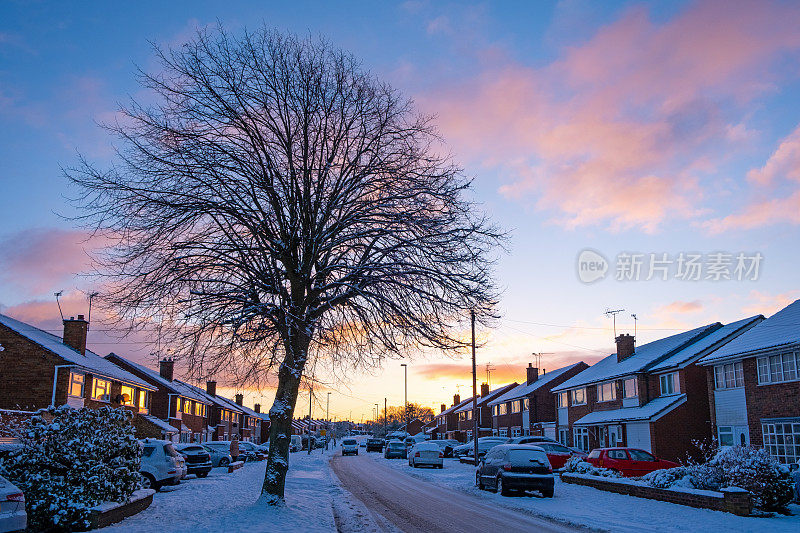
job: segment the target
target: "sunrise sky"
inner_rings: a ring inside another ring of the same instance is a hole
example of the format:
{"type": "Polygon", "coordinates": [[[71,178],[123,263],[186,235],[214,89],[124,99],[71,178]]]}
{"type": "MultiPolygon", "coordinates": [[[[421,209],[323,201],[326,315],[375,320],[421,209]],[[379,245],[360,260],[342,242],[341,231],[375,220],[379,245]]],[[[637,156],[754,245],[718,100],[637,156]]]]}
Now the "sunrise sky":
{"type": "MultiPolygon", "coordinates": [[[[612,351],[611,320],[602,313],[608,308],[626,310],[617,316],[617,331],[633,332],[632,312],[637,315],[639,343],[719,320],[725,322],[759,313],[769,315],[798,297],[800,198],[800,5],[796,2],[599,2],[576,0],[553,2],[292,2],[287,4],[225,1],[103,3],[3,2],[0,14],[0,312],[59,333],[60,322],[53,292],[64,289],[62,301],[67,316],[85,312],[88,281],[75,275],[88,267],[84,232],[60,216],[75,214],[64,198],[70,193],[59,168],[74,164],[79,152],[101,166],[111,161],[110,138],[95,124],[113,120],[120,101],[144,96],[136,83],[135,68],[156,69],[150,43],[178,47],[199,27],[222,25],[232,32],[265,23],[280,30],[322,36],[362,58],[364,66],[414,99],[422,111],[432,114],[454,157],[474,179],[474,195],[499,224],[512,231],[508,253],[500,258],[497,274],[504,291],[498,328],[479,333],[487,343],[478,353],[481,382],[491,361],[491,386],[522,379],[532,352],[543,352],[542,367],[550,370],[581,359],[590,364],[612,351]],[[609,261],[607,277],[587,285],[578,278],[575,260],[583,249],[593,249],[609,261]],[[705,269],[698,280],[675,279],[680,253],[699,255],[705,269]],[[640,279],[616,280],[627,255],[645,254],[640,279]],[[708,280],[713,253],[731,257],[730,280],[708,280]],[[736,280],[736,255],[761,258],[758,271],[736,280]],[[651,253],[670,262],[665,275],[647,276],[651,253]]],[[[402,361],[386,361],[381,368],[323,376],[331,392],[331,417],[371,418],[374,403],[403,404],[402,361]]],[[[438,408],[471,384],[469,360],[420,356],[409,362],[409,400],[438,408]]],[[[113,339],[99,326],[90,331],[89,346],[102,356],[111,351],[151,364],[149,339],[113,339]]],[[[271,390],[246,390],[246,402],[270,403],[271,390]]]]}

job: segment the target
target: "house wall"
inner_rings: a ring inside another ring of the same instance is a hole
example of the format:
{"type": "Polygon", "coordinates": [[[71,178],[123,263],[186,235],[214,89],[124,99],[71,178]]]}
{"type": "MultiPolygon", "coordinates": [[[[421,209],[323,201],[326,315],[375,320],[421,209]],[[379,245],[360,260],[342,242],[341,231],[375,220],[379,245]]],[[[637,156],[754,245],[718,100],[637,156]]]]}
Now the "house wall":
{"type": "Polygon", "coordinates": [[[748,423],[751,444],[758,446],[763,446],[763,440],[761,420],[765,418],[800,417],[800,381],[763,385],[758,385],[757,368],[757,358],[753,357],[743,360],[746,400],[748,412],[748,423]]]}

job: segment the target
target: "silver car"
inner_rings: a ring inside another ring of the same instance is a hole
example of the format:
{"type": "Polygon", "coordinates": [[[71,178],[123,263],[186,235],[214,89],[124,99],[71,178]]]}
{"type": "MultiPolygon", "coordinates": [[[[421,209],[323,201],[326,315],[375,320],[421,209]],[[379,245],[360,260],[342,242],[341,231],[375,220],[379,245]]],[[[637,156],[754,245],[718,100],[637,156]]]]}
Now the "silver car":
{"type": "Polygon", "coordinates": [[[201,444],[209,453],[212,465],[215,467],[226,467],[231,464],[232,460],[231,456],[229,453],[229,446],[221,445],[215,445],[211,442],[208,442],[201,444]]]}
{"type": "Polygon", "coordinates": [[[443,468],[443,460],[444,454],[438,445],[431,442],[420,442],[411,447],[408,453],[408,460],[409,466],[416,468],[423,465],[431,466],[435,468],[443,468]]]}
{"type": "Polygon", "coordinates": [[[24,495],[22,491],[3,477],[0,477],[0,532],[8,532],[12,531],[25,530],[27,526],[27,518],[24,495]]]}

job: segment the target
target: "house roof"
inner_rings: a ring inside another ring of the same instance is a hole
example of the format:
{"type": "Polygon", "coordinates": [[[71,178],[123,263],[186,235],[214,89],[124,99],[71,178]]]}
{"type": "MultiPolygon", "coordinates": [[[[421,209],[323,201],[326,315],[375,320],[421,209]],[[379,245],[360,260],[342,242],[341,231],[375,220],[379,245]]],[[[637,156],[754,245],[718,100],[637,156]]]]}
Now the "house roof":
{"type": "Polygon", "coordinates": [[[700,364],[706,364],[733,357],[745,355],[766,350],[792,346],[800,344],[800,299],[794,302],[758,324],[740,336],[700,360],[700,364]]]}
{"type": "Polygon", "coordinates": [[[666,414],[686,401],[686,394],[681,395],[663,396],[654,399],[642,406],[599,411],[594,411],[577,420],[573,425],[589,425],[619,422],[642,421],[648,421],[661,415],[666,414]]]}
{"type": "Polygon", "coordinates": [[[763,315],[756,315],[726,325],[720,328],[667,358],[648,368],[647,371],[656,372],[682,366],[687,363],[733,341],[764,320],[763,315]]]}
{"type": "Polygon", "coordinates": [[[104,358],[115,364],[114,359],[118,359],[122,361],[126,364],[145,375],[154,382],[161,386],[170,390],[175,393],[188,398],[208,404],[210,404],[207,398],[199,394],[190,386],[179,380],[175,380],[170,381],[162,377],[160,373],[150,368],[122,357],[114,353],[111,353],[104,358]]]}
{"type": "Polygon", "coordinates": [[[131,373],[126,371],[102,357],[87,349],[84,355],[64,343],[60,337],[0,313],[0,324],[23,336],[32,342],[51,352],[69,363],[73,364],[90,373],[103,377],[132,384],[151,390],[156,388],[131,373]]]}
{"type": "Polygon", "coordinates": [[[145,419],[152,423],[164,431],[168,433],[180,433],[180,430],[174,427],[165,421],[160,419],[153,415],[142,415],[145,419]]]}
{"type": "MultiPolygon", "coordinates": [[[[516,382],[496,388],[495,390],[491,391],[484,397],[478,397],[477,402],[477,407],[479,408],[512,389],[518,385],[516,382]]],[[[454,411],[458,413],[461,412],[472,410],[472,397],[471,400],[454,411]]]]}
{"type": "MultiPolygon", "coordinates": [[[[236,403],[224,397],[218,395],[214,396],[211,395],[201,388],[184,382],[178,382],[188,387],[207,401],[225,409],[227,409],[239,412],[245,412],[236,403]]],[[[172,380],[176,382],[180,380],[172,380]]]]}
{"type": "Polygon", "coordinates": [[[722,327],[721,323],[717,322],[650,342],[637,347],[634,354],[621,362],[617,362],[617,354],[612,354],[552,389],[554,391],[562,391],[612,379],[644,371],[714,331],[722,327]]]}
{"type": "Polygon", "coordinates": [[[436,417],[440,417],[452,413],[469,402],[470,404],[472,401],[472,397],[461,401],[457,404],[454,405],[442,412],[436,415],[436,417]]]}
{"type": "Polygon", "coordinates": [[[580,362],[540,375],[537,380],[530,384],[524,383],[517,386],[500,396],[491,401],[489,405],[494,405],[508,401],[524,397],[544,386],[561,376],[565,373],[581,364],[580,362]]]}

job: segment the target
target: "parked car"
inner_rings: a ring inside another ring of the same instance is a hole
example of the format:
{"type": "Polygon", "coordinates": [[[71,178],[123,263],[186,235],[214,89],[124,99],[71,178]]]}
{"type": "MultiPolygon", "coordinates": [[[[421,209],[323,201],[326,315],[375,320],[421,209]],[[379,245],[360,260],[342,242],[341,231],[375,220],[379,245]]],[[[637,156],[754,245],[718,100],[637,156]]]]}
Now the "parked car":
{"type": "MultiPolygon", "coordinates": [[[[474,447],[474,439],[453,449],[453,457],[459,457],[468,454],[474,447]]],[[[480,443],[494,443],[493,445],[508,443],[509,439],[505,437],[491,436],[481,437],[478,439],[479,447],[479,455],[481,455],[480,450],[480,443]]]]}
{"type": "Polygon", "coordinates": [[[146,439],[141,441],[143,446],[140,466],[141,484],[142,488],[152,488],[157,490],[164,485],[177,485],[186,474],[185,460],[175,449],[172,442],[164,440],[146,439]]]}
{"type": "Polygon", "coordinates": [[[291,435],[290,442],[290,452],[296,452],[302,450],[303,446],[303,441],[301,435],[291,435]]]}
{"type": "Polygon", "coordinates": [[[484,490],[487,486],[504,496],[515,490],[525,491],[532,490],[537,490],[545,497],[553,497],[554,491],[554,481],[553,470],[543,449],[530,445],[501,444],[491,449],[479,463],[476,474],[476,483],[479,489],[484,490]]]}
{"type": "Polygon", "coordinates": [[[542,442],[546,442],[557,443],[555,439],[543,436],[521,436],[512,438],[508,442],[508,444],[530,444],[542,442]]]}
{"type": "Polygon", "coordinates": [[[416,468],[423,465],[433,466],[435,468],[443,468],[443,460],[444,454],[438,445],[428,441],[415,444],[408,452],[408,460],[409,466],[416,468]]]}
{"type": "Polygon", "coordinates": [[[212,468],[212,464],[209,451],[199,444],[181,444],[174,447],[183,457],[185,461],[187,470],[187,474],[194,474],[200,478],[206,477],[212,468]]]}
{"type": "Polygon", "coordinates": [[[371,438],[366,441],[366,451],[369,452],[375,451],[379,453],[383,451],[383,440],[379,438],[371,438]]]}
{"type": "Polygon", "coordinates": [[[237,440],[238,455],[234,455],[232,448],[232,441],[209,441],[203,444],[205,446],[214,448],[221,453],[229,454],[232,462],[239,461],[245,461],[249,458],[250,452],[241,447],[242,442],[237,440]]]}
{"type": "Polygon", "coordinates": [[[342,455],[359,455],[359,445],[357,440],[353,438],[347,438],[342,441],[342,455]]]}
{"type": "Polygon", "coordinates": [[[262,460],[267,457],[267,453],[263,451],[260,447],[251,442],[247,441],[240,441],[239,444],[240,454],[245,454],[245,460],[262,460]]]}
{"type": "Polygon", "coordinates": [[[202,444],[202,445],[209,453],[211,462],[214,467],[226,467],[231,464],[232,458],[229,452],[230,447],[220,446],[215,446],[213,440],[202,444]]]}
{"type": "Polygon", "coordinates": [[[454,448],[460,445],[458,441],[451,439],[442,439],[440,440],[435,440],[429,441],[439,446],[443,453],[445,458],[452,457],[454,448]]]}
{"type": "Polygon", "coordinates": [[[20,531],[27,529],[27,516],[25,506],[25,500],[23,492],[13,484],[4,478],[0,476],[0,532],[20,531]]]}
{"type": "Polygon", "coordinates": [[[587,456],[587,454],[567,447],[559,443],[545,441],[543,442],[536,442],[534,445],[543,449],[547,455],[551,465],[555,469],[559,469],[563,468],[568,460],[573,457],[579,457],[584,460],[587,456]]]}
{"type": "Polygon", "coordinates": [[[674,462],[660,459],[643,450],[632,448],[599,448],[591,451],[585,460],[595,466],[614,470],[626,477],[639,477],[656,470],[672,468],[680,466],[674,462]]]}
{"type": "Polygon", "coordinates": [[[402,441],[396,440],[392,440],[387,443],[385,449],[384,454],[384,458],[388,459],[395,458],[407,458],[408,454],[408,449],[402,441]]]}

